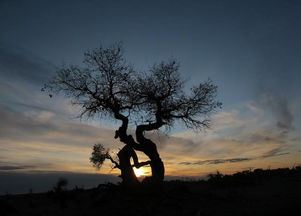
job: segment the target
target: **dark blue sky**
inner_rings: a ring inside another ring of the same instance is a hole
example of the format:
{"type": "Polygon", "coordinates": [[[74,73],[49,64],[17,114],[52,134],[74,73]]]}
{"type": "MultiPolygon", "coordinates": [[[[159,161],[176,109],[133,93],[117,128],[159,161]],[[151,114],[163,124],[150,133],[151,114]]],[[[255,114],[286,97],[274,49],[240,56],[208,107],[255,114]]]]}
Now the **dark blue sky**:
{"type": "Polygon", "coordinates": [[[205,134],[194,135],[189,131],[171,130],[172,137],[160,141],[160,150],[168,168],[167,175],[182,176],[204,175],[217,169],[227,172],[239,171],[245,167],[289,166],[300,162],[300,145],[301,93],[301,0],[246,0],[170,1],[164,0],[154,1],[48,0],[0,0],[0,171],[43,171],[94,172],[88,162],[91,144],[101,141],[113,149],[118,146],[112,138],[114,131],[108,121],[100,124],[98,120],[78,121],[75,117],[77,113],[76,109],[68,104],[68,100],[58,97],[51,100],[40,92],[42,86],[62,64],[81,64],[84,52],[102,45],[106,46],[118,41],[123,41],[128,59],[139,70],[146,70],[155,62],[176,58],[180,61],[182,77],[189,80],[187,86],[211,78],[219,87],[218,98],[224,105],[221,111],[213,115],[213,128],[205,134]],[[185,166],[176,167],[178,162],[202,164],[202,168],[185,166]],[[248,159],[243,162],[238,162],[234,164],[225,163],[243,157],[248,159]],[[216,160],[225,161],[224,165],[205,164],[216,160]]]}
{"type": "Polygon", "coordinates": [[[223,1],[219,0],[213,1],[98,1],[94,0],[56,1],[1,1],[0,18],[1,33],[0,37],[1,45],[12,52],[21,48],[35,56],[55,64],[81,62],[83,52],[100,44],[107,45],[120,40],[124,42],[129,60],[135,64],[138,68],[145,69],[154,62],[174,57],[182,63],[182,72],[192,80],[211,78],[220,86],[220,96],[225,104],[230,104],[255,97],[265,91],[275,91],[285,94],[294,94],[300,78],[300,60],[301,40],[300,16],[301,5],[300,1],[223,1]],[[279,92],[279,85],[286,87],[279,92]]]}

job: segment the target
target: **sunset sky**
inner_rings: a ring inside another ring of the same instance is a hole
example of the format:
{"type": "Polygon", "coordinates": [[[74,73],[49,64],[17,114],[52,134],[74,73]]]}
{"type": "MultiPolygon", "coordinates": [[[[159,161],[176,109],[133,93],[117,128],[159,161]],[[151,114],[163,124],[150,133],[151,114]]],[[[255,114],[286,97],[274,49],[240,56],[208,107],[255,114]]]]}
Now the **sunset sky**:
{"type": "MultiPolygon", "coordinates": [[[[99,172],[89,164],[92,145],[100,142],[116,153],[123,145],[112,137],[120,122],[98,119],[77,119],[80,109],[71,105],[70,100],[59,95],[51,98],[40,90],[44,83],[55,75],[56,70],[63,65],[82,63],[84,51],[102,46],[107,46],[120,40],[124,43],[126,59],[139,71],[146,71],[153,63],[175,58],[181,63],[180,72],[188,87],[210,78],[218,87],[218,98],[223,104],[222,108],[211,115],[212,125],[210,129],[196,133],[178,125],[165,135],[165,131],[148,134],[157,142],[160,154],[165,164],[167,177],[203,177],[218,170],[223,173],[231,173],[247,169],[262,168],[292,167],[301,164],[301,84],[301,1],[287,0],[247,0],[169,1],[165,0],[151,1],[51,0],[47,1],[21,0],[0,0],[0,193],[10,192],[24,174],[27,178],[38,179],[39,175],[75,173],[90,176],[97,173],[118,175],[118,170],[111,170],[109,162],[105,164],[99,172]]],[[[93,182],[110,179],[102,175],[93,182]]],[[[145,176],[150,171],[146,167],[145,176]]],[[[142,160],[147,159],[140,154],[142,160]]]]}

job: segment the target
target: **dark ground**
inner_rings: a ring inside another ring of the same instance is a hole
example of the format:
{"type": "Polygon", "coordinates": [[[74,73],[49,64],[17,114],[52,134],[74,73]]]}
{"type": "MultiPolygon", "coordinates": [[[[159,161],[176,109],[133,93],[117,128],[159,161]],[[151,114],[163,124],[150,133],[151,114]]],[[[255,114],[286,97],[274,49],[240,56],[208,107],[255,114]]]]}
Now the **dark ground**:
{"type": "Polygon", "coordinates": [[[164,182],[161,186],[143,185],[130,190],[114,184],[102,184],[97,188],[86,190],[77,188],[67,191],[63,190],[63,184],[52,191],[45,193],[17,195],[6,195],[0,197],[0,216],[11,215],[39,215],[43,216],[52,215],[104,215],[137,216],[182,215],[195,216],[200,215],[204,216],[215,215],[238,215],[242,216],[247,215],[300,215],[301,209],[301,166],[291,169],[263,170],[259,169],[252,171],[246,171],[230,175],[224,176],[218,173],[210,176],[208,181],[174,181],[164,182]]]}

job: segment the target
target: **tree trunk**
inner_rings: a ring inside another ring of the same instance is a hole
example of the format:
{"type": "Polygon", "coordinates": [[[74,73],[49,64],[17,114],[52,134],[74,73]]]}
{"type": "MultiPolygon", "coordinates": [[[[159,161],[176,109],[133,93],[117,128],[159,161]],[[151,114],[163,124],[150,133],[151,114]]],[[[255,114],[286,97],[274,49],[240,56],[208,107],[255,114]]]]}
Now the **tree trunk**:
{"type": "Polygon", "coordinates": [[[142,151],[151,159],[150,164],[152,172],[152,175],[150,179],[147,179],[154,183],[159,183],[163,181],[164,180],[165,170],[163,161],[161,159],[157,150],[157,147],[155,143],[149,139],[145,138],[143,134],[142,133],[137,135],[137,133],[136,132],[137,138],[137,139],[142,147],[143,145],[143,149],[142,151]]]}
{"type": "Polygon", "coordinates": [[[158,159],[152,159],[151,162],[152,177],[152,181],[156,183],[159,183],[163,181],[164,180],[164,176],[165,170],[163,160],[162,162],[161,158],[156,158],[158,159]]]}
{"type": "Polygon", "coordinates": [[[122,124],[119,128],[115,133],[115,139],[120,138],[118,139],[126,145],[121,149],[117,155],[118,155],[119,160],[119,164],[121,172],[122,183],[127,186],[130,186],[138,184],[139,182],[133,170],[131,163],[131,158],[133,158],[135,164],[138,164],[138,159],[136,154],[134,150],[135,147],[135,149],[139,148],[137,143],[136,143],[131,135],[127,135],[128,119],[128,118],[118,112],[120,111],[118,110],[117,109],[114,113],[116,119],[121,120],[122,124]]]}
{"type": "Polygon", "coordinates": [[[161,159],[158,153],[156,149],[156,151],[150,150],[145,150],[144,153],[149,157],[151,161],[150,164],[152,172],[151,181],[155,183],[159,183],[163,181],[164,179],[165,170],[163,161],[161,159]]]}
{"type": "Polygon", "coordinates": [[[150,180],[155,183],[158,183],[163,182],[164,178],[165,170],[164,165],[158,153],[156,144],[151,140],[146,138],[144,135],[145,132],[159,129],[160,127],[164,125],[164,123],[161,116],[162,116],[161,109],[161,103],[157,101],[157,110],[155,115],[156,117],[156,121],[152,123],[145,125],[138,125],[135,132],[136,134],[136,138],[138,142],[142,147],[142,151],[150,158],[151,161],[150,165],[151,163],[152,176],[150,180]]]}
{"type": "MultiPolygon", "coordinates": [[[[138,126],[136,132],[136,138],[138,142],[137,144],[131,135],[127,135],[128,118],[116,111],[115,113],[115,118],[121,120],[123,124],[119,128],[115,133],[115,139],[119,138],[120,141],[126,144],[123,148],[118,154],[120,160],[121,172],[121,176],[125,184],[130,184],[139,182],[137,179],[130,163],[130,158],[133,157],[135,165],[139,165],[137,157],[135,150],[144,152],[150,159],[149,163],[151,167],[152,172],[152,176],[147,179],[154,183],[159,183],[163,181],[165,172],[164,165],[158,153],[157,149],[156,144],[149,139],[145,138],[143,134],[146,129],[147,131],[149,126],[142,125],[138,126]]],[[[163,123],[154,124],[156,128],[161,126],[163,123]]],[[[153,128],[150,129],[153,130],[153,128]]]]}
{"type": "Polygon", "coordinates": [[[133,186],[138,184],[139,182],[133,170],[131,163],[131,157],[135,158],[136,157],[137,158],[136,154],[133,149],[129,145],[125,145],[118,153],[117,155],[119,159],[119,167],[121,171],[122,184],[126,185],[127,186],[133,186]]]}

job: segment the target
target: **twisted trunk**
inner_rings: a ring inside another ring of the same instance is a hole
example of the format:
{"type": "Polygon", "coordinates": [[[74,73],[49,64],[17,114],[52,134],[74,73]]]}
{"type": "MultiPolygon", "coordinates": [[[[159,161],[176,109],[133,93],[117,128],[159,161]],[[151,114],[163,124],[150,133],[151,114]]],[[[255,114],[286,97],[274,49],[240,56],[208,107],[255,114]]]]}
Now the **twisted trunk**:
{"type": "MultiPolygon", "coordinates": [[[[119,128],[115,133],[115,139],[119,138],[121,142],[125,143],[125,146],[119,151],[117,155],[119,159],[119,167],[121,171],[121,173],[122,183],[127,186],[130,186],[137,185],[139,182],[133,170],[133,168],[131,164],[131,158],[133,158],[134,164],[136,167],[140,166],[137,156],[134,150],[134,149],[138,150],[140,148],[139,144],[136,143],[131,135],[127,135],[128,119],[127,117],[119,113],[119,111],[115,111],[114,114],[116,119],[121,120],[123,124],[119,128]]],[[[146,161],[145,164],[147,164],[146,161]]]]}
{"type": "Polygon", "coordinates": [[[118,153],[117,155],[119,159],[119,167],[121,171],[121,173],[120,177],[122,178],[122,182],[124,185],[131,186],[138,184],[139,182],[133,170],[131,163],[131,157],[136,158],[138,157],[133,149],[133,148],[128,145],[125,145],[118,153]]]}
{"type": "Polygon", "coordinates": [[[139,125],[136,130],[136,138],[139,143],[143,146],[143,150],[142,151],[149,157],[151,161],[150,164],[152,172],[152,176],[150,180],[155,183],[159,183],[163,181],[164,179],[165,170],[163,162],[161,159],[159,154],[157,148],[156,144],[152,141],[144,136],[144,132],[156,129],[162,126],[163,122],[157,122],[157,123],[146,125],[139,125]]]}
{"type": "Polygon", "coordinates": [[[124,183],[129,185],[137,183],[137,179],[130,163],[130,158],[133,157],[134,161],[134,166],[139,167],[143,164],[143,165],[150,164],[152,172],[152,175],[149,180],[152,182],[157,183],[162,182],[164,179],[165,170],[164,165],[161,159],[157,150],[156,144],[152,141],[144,136],[144,132],[152,130],[157,129],[163,125],[163,123],[158,117],[156,123],[151,124],[147,125],[141,125],[137,126],[136,133],[136,137],[137,143],[131,135],[127,135],[128,118],[116,111],[114,116],[115,118],[122,121],[122,125],[115,133],[115,139],[119,138],[120,141],[126,144],[125,146],[118,154],[119,159],[121,165],[121,160],[122,158],[121,175],[124,183]],[[141,151],[145,153],[149,157],[150,161],[148,162],[139,163],[137,156],[134,150],[141,151]]]}
{"type": "Polygon", "coordinates": [[[145,139],[143,143],[144,147],[143,152],[149,157],[152,174],[151,179],[150,177],[151,182],[158,183],[163,181],[164,180],[164,176],[165,170],[164,165],[160,157],[155,144],[151,140],[147,139],[145,139]]]}

